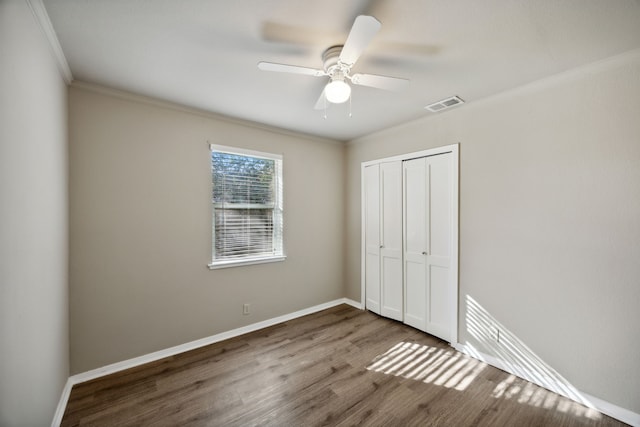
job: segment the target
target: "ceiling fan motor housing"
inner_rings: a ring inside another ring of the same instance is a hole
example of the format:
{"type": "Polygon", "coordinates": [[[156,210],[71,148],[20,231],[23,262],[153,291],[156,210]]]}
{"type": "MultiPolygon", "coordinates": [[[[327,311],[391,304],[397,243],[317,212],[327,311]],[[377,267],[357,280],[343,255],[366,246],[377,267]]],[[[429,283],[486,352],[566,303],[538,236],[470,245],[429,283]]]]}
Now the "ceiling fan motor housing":
{"type": "Polygon", "coordinates": [[[323,52],[322,57],[323,63],[323,67],[326,73],[333,79],[335,74],[339,74],[343,78],[350,72],[350,67],[340,62],[339,58],[343,48],[343,45],[336,45],[330,47],[323,52]],[[336,73],[337,70],[340,73],[336,73]]]}
{"type": "Polygon", "coordinates": [[[398,90],[408,83],[407,79],[393,77],[359,73],[351,75],[351,69],[376,33],[380,30],[381,24],[375,17],[362,15],[356,18],[347,38],[344,44],[331,46],[322,53],[323,69],[318,69],[300,66],[265,62],[260,62],[257,67],[262,70],[308,75],[318,77],[329,77],[330,81],[325,87],[314,108],[319,109],[326,108],[327,101],[333,103],[342,103],[350,98],[351,88],[349,83],[381,89],[390,90],[398,90]]]}

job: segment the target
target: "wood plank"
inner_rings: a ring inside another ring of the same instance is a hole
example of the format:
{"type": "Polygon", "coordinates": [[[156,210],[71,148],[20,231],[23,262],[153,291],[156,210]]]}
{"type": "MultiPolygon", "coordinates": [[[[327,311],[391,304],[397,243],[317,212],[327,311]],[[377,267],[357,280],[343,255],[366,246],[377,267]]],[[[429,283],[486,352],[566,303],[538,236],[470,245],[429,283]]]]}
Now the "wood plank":
{"type": "Polygon", "coordinates": [[[486,426],[507,425],[530,426],[620,426],[624,424],[556,394],[457,352],[441,340],[395,321],[343,305],[267,328],[74,386],[62,422],[62,426],[241,426],[254,425],[277,426],[363,425],[442,426],[486,426]]]}

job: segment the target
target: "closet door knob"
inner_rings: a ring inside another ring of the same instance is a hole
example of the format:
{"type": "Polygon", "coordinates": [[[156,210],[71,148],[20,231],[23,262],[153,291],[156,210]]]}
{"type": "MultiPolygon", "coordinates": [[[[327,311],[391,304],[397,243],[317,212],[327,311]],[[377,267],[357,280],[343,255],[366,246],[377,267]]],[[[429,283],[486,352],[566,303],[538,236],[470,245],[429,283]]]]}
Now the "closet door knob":
{"type": "Polygon", "coordinates": [[[422,255],[428,255],[428,254],[425,250],[424,252],[423,250],[422,255]]]}
{"type": "Polygon", "coordinates": [[[379,247],[380,249],[384,248],[384,245],[380,245],[379,247]]]}

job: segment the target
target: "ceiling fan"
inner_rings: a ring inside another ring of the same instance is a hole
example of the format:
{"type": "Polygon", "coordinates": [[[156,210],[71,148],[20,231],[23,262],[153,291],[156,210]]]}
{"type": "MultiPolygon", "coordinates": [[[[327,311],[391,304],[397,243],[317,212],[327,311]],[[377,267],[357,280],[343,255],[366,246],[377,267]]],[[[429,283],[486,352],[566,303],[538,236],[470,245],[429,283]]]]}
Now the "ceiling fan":
{"type": "Polygon", "coordinates": [[[361,73],[351,74],[351,70],[354,65],[372,39],[381,27],[381,23],[373,16],[361,15],[356,18],[346,41],[343,45],[332,46],[325,50],[322,56],[323,68],[319,69],[268,62],[258,62],[259,70],[308,75],[318,77],[328,76],[329,80],[315,105],[315,109],[324,109],[327,101],[336,104],[345,102],[351,97],[351,89],[348,82],[358,85],[388,90],[399,90],[406,86],[410,80],[401,78],[361,73]]]}

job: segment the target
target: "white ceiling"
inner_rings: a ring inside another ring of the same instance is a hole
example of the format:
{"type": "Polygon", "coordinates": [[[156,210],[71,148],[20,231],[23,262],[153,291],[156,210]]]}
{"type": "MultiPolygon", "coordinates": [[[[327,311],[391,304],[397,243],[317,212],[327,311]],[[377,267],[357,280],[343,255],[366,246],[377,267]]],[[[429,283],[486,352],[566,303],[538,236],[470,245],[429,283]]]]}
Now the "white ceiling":
{"type": "Polygon", "coordinates": [[[321,1],[269,0],[43,0],[75,79],[170,101],[179,104],[299,132],[345,141],[431,114],[423,106],[455,94],[470,102],[591,62],[640,48],[640,0],[327,0],[321,1]],[[329,46],[344,43],[354,19],[359,14],[374,15],[383,26],[352,71],[409,78],[410,86],[398,94],[360,86],[353,87],[350,118],[348,103],[329,107],[326,113],[312,109],[328,78],[259,71],[256,65],[260,60],[322,69],[321,53],[329,46]]]}

